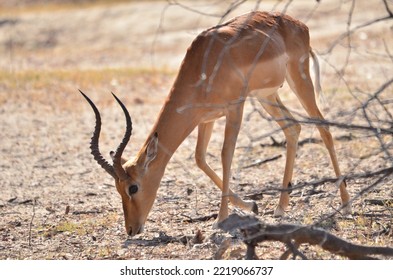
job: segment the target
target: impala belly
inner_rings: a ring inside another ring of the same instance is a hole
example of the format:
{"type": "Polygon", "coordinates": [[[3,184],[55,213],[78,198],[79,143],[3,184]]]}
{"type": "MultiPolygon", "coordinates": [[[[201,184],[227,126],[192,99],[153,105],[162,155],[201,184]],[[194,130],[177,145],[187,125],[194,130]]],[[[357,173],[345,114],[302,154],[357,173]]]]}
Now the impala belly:
{"type": "Polygon", "coordinates": [[[201,122],[204,123],[206,123],[214,121],[224,116],[226,112],[226,109],[224,108],[216,108],[218,109],[213,109],[205,114],[204,115],[202,118],[201,122]]]}
{"type": "Polygon", "coordinates": [[[277,90],[282,86],[280,86],[276,87],[266,88],[253,90],[250,94],[251,97],[254,97],[258,99],[258,100],[263,99],[277,92],[277,90]]]}
{"type": "Polygon", "coordinates": [[[286,53],[285,53],[270,60],[261,62],[255,66],[255,69],[252,69],[253,72],[249,81],[250,96],[258,98],[258,99],[263,98],[275,93],[283,84],[285,80],[286,72],[286,68],[288,57],[286,53]]]}

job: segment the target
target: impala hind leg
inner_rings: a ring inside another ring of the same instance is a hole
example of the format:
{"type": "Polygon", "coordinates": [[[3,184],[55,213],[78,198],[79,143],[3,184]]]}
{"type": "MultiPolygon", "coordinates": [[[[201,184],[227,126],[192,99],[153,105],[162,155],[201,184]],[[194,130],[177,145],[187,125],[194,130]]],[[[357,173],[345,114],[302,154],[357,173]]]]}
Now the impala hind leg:
{"type": "Polygon", "coordinates": [[[282,185],[284,190],[281,192],[278,206],[275,208],[274,216],[282,216],[289,203],[289,191],[285,191],[291,184],[293,173],[294,163],[296,155],[298,140],[301,129],[300,125],[293,117],[287,108],[283,104],[277,94],[272,95],[258,100],[264,108],[273,118],[279,125],[282,129],[284,133],[286,140],[286,161],[285,168],[282,185]]]}
{"type": "MultiPolygon", "coordinates": [[[[214,122],[210,122],[208,123],[203,123],[199,124],[198,129],[198,136],[195,154],[195,157],[197,165],[218,187],[222,192],[223,188],[223,183],[220,177],[216,173],[209,165],[206,161],[206,153],[207,149],[211,136],[213,130],[214,122]]],[[[247,201],[242,199],[237,195],[229,188],[229,199],[231,203],[235,206],[248,211],[252,211],[257,214],[258,210],[256,203],[253,201],[247,201]]]]}
{"type": "MultiPolygon", "coordinates": [[[[323,125],[324,118],[319,109],[316,103],[314,88],[309,73],[308,64],[309,66],[309,59],[304,60],[304,65],[299,65],[299,59],[296,59],[288,64],[287,80],[291,88],[297,96],[310,117],[321,121],[321,124],[316,124],[322,139],[329,153],[334,170],[337,177],[341,177],[341,173],[336,154],[332,136],[327,125],[323,125]],[[302,73],[298,69],[305,69],[302,73]]],[[[344,214],[350,214],[351,212],[350,197],[347,191],[346,182],[342,180],[339,187],[344,214]]]]}

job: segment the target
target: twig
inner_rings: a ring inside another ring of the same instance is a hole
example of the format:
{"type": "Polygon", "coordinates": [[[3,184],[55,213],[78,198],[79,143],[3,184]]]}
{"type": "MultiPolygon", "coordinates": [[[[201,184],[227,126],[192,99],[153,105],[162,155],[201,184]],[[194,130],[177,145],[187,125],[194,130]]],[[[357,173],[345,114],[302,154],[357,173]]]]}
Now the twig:
{"type": "Polygon", "coordinates": [[[391,11],[387,2],[387,0],[383,0],[385,8],[388,13],[390,17],[393,17],[393,12],[391,11]]]}
{"type": "Polygon", "coordinates": [[[390,15],[372,20],[359,25],[351,29],[347,30],[348,31],[344,33],[339,36],[323,54],[325,55],[332,52],[333,49],[337,46],[339,42],[352,34],[356,31],[358,30],[377,23],[380,22],[393,19],[393,15],[392,14],[388,14],[390,15]]]}
{"type": "MultiPolygon", "coordinates": [[[[383,175],[384,178],[393,175],[393,167],[388,167],[375,171],[359,173],[349,174],[339,177],[340,178],[334,177],[322,178],[322,179],[310,181],[289,186],[288,188],[270,188],[258,193],[247,195],[247,197],[256,196],[260,196],[264,194],[270,194],[273,192],[286,192],[301,189],[310,186],[314,188],[327,183],[335,183],[343,180],[348,181],[352,180],[368,178],[372,178],[378,176],[383,175]]],[[[361,194],[365,194],[365,191],[362,191],[361,194]]]]}
{"type": "Polygon", "coordinates": [[[393,133],[393,129],[389,128],[384,128],[376,127],[370,124],[371,125],[360,125],[344,123],[340,123],[335,121],[331,121],[318,119],[310,118],[305,118],[304,120],[300,120],[299,123],[306,124],[311,124],[323,126],[328,126],[341,128],[349,130],[356,130],[371,131],[375,133],[382,134],[392,135],[393,133]]]}
{"type": "Polygon", "coordinates": [[[364,202],[369,204],[383,206],[393,206],[393,199],[365,199],[364,202]]]}
{"type": "Polygon", "coordinates": [[[216,219],[218,215],[216,214],[212,214],[210,215],[194,218],[190,217],[186,217],[189,219],[183,221],[190,223],[198,222],[202,222],[207,221],[211,219],[216,219]]]}
{"type": "Polygon", "coordinates": [[[103,212],[100,210],[82,210],[80,211],[73,211],[72,214],[75,215],[91,214],[99,214],[103,212]]]}
{"type": "Polygon", "coordinates": [[[15,214],[16,215],[22,214],[19,212],[3,212],[5,213],[0,213],[0,216],[13,215],[15,214]]]}
{"type": "Polygon", "coordinates": [[[285,139],[284,141],[280,141],[280,142],[276,140],[273,136],[270,136],[270,138],[272,141],[272,143],[268,144],[260,144],[261,147],[268,147],[266,146],[273,147],[285,147],[286,143],[285,139]]]}
{"type": "Polygon", "coordinates": [[[32,215],[29,225],[29,236],[28,240],[29,248],[32,244],[32,229],[33,221],[35,217],[35,207],[37,202],[37,198],[34,198],[33,203],[32,215]]]}
{"type": "Polygon", "coordinates": [[[277,155],[267,158],[258,160],[251,164],[247,165],[243,167],[245,169],[257,166],[259,166],[265,163],[276,160],[282,157],[282,155],[280,154],[278,155],[277,155]]]}

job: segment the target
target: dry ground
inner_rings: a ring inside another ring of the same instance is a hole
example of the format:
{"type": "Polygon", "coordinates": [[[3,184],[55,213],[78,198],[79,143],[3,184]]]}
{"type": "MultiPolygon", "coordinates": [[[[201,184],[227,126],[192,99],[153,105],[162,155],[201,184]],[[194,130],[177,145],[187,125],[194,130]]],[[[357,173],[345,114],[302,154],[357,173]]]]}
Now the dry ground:
{"type": "MultiPolygon", "coordinates": [[[[102,112],[103,124],[101,140],[102,151],[106,154],[117,145],[122,136],[124,120],[120,110],[111,98],[110,91],[116,92],[129,108],[134,124],[133,137],[124,154],[130,157],[135,154],[148,132],[175,77],[176,70],[191,40],[202,29],[219,22],[219,18],[206,16],[159,1],[150,2],[102,1],[93,4],[85,0],[83,5],[67,4],[30,5],[0,0],[0,148],[0,259],[212,259],[225,235],[211,227],[214,220],[198,221],[194,219],[218,213],[220,193],[195,165],[193,155],[196,137],[195,132],[183,143],[168,165],[154,206],[147,221],[145,233],[133,238],[127,238],[124,228],[121,204],[110,177],[96,164],[89,153],[88,143],[94,124],[93,113],[78,93],[80,88],[90,95],[102,112]]],[[[276,131],[277,125],[260,116],[251,99],[246,106],[246,114],[236,152],[232,188],[243,197],[263,192],[263,196],[255,196],[260,210],[259,219],[272,223],[283,222],[312,224],[339,207],[338,191],[333,184],[325,184],[314,189],[308,187],[293,192],[289,210],[283,219],[272,218],[279,194],[268,189],[280,187],[283,172],[285,148],[272,146],[269,134],[276,131]],[[279,155],[283,156],[263,165],[246,167],[257,161],[279,155]]],[[[391,21],[357,31],[351,40],[352,52],[345,74],[346,85],[330,66],[341,70],[348,52],[347,42],[321,58],[325,102],[322,106],[325,116],[330,120],[365,124],[360,114],[348,114],[392,75],[392,62],[386,54],[393,39],[391,21]]],[[[393,246],[392,205],[370,205],[369,199],[393,199],[392,178],[388,177],[370,192],[353,200],[353,216],[344,217],[339,214],[319,225],[340,237],[357,244],[393,246]]],[[[328,48],[329,43],[346,30],[350,4],[324,0],[312,14],[315,3],[311,1],[294,1],[287,12],[306,21],[310,28],[314,48],[321,53],[328,48]]],[[[379,152],[380,142],[369,133],[332,128],[343,173],[368,172],[391,166],[391,159],[379,152]]],[[[308,143],[299,147],[294,176],[294,185],[333,176],[327,153],[321,143],[308,143]]],[[[366,22],[384,14],[384,7],[357,0],[352,25],[366,22]]],[[[218,121],[209,151],[209,161],[218,171],[223,121],[218,121]]],[[[278,258],[285,247],[278,243],[264,243],[257,250],[262,258],[278,258]]],[[[224,1],[217,4],[185,3],[196,9],[213,14],[220,14],[230,5],[224,1]]],[[[349,192],[354,196],[373,182],[374,178],[348,180],[349,192]]],[[[222,258],[241,259],[246,249],[239,240],[233,240],[233,244],[222,258]]],[[[293,94],[283,87],[282,94],[286,104],[297,114],[304,114],[293,94]]],[[[317,248],[304,246],[300,249],[310,258],[338,258],[317,248]]],[[[315,128],[305,126],[300,139],[318,138],[315,128]]],[[[255,2],[247,2],[236,10],[232,15],[253,9],[255,2]]],[[[276,1],[262,1],[260,8],[270,10],[276,1]]],[[[380,98],[392,100],[391,87],[380,98]]],[[[274,140],[283,141],[283,133],[274,133],[274,140]]],[[[393,137],[388,135],[382,139],[390,144],[393,137]]],[[[374,116],[384,117],[387,113],[377,111],[374,116]]],[[[387,105],[388,113],[393,114],[391,105],[387,105]]]]}

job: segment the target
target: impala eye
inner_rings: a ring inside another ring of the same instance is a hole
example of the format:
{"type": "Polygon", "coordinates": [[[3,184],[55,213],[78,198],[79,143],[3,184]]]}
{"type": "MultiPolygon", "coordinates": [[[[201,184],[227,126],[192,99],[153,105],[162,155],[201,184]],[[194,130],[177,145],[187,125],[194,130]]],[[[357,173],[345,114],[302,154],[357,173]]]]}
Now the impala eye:
{"type": "Polygon", "coordinates": [[[135,194],[138,190],[138,186],[136,185],[133,185],[129,186],[129,187],[128,191],[129,195],[135,194]]]}

